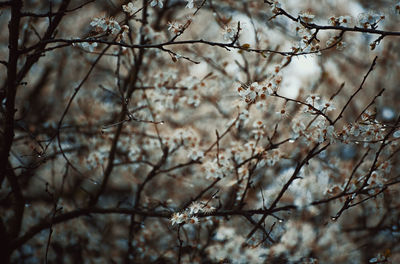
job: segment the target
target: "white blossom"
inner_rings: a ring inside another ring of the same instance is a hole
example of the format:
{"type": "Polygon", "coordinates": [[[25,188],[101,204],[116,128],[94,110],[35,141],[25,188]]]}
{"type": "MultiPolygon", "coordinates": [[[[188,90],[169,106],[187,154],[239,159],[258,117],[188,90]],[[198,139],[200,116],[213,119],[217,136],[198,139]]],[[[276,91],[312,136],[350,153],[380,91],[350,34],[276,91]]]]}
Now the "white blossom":
{"type": "Polygon", "coordinates": [[[128,13],[131,17],[132,16],[139,10],[135,7],[133,6],[135,5],[131,2],[130,1],[127,5],[123,5],[122,7],[124,12],[128,13]]]}
{"type": "Polygon", "coordinates": [[[153,1],[149,4],[153,7],[154,7],[158,5],[160,7],[158,8],[163,8],[163,0],[151,0],[153,1]]]}
{"type": "Polygon", "coordinates": [[[178,225],[184,223],[187,217],[186,215],[182,213],[177,212],[173,214],[170,220],[172,226],[173,225],[178,225]]]}

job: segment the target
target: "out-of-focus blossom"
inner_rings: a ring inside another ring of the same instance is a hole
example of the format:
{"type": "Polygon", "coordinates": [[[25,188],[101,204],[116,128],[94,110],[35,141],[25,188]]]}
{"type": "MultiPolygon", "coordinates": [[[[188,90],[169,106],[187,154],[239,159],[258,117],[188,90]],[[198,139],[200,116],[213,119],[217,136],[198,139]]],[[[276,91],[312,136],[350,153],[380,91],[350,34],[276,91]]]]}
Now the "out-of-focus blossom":
{"type": "Polygon", "coordinates": [[[151,0],[153,1],[149,4],[153,7],[154,7],[158,5],[159,8],[163,8],[163,0],[151,0]]]}
{"type": "Polygon", "coordinates": [[[123,5],[122,7],[124,12],[128,13],[131,17],[132,16],[139,10],[135,7],[133,6],[135,5],[131,2],[130,1],[127,5],[123,5]]]}

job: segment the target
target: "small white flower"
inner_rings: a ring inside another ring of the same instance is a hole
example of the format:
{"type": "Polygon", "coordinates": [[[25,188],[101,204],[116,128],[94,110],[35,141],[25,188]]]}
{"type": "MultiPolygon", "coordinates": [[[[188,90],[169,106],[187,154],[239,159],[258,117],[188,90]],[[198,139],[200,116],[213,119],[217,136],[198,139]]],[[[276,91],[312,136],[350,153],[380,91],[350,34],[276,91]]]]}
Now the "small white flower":
{"type": "Polygon", "coordinates": [[[185,222],[185,215],[181,213],[174,213],[171,218],[170,221],[172,226],[173,225],[178,225],[184,222],[185,222]]]}
{"type": "Polygon", "coordinates": [[[332,102],[330,101],[326,101],[321,104],[322,108],[326,110],[327,112],[335,110],[336,108],[332,102]]]}
{"type": "Polygon", "coordinates": [[[312,21],[314,18],[316,16],[308,12],[301,12],[299,15],[302,20],[307,23],[313,22],[312,21]]]}
{"type": "Polygon", "coordinates": [[[271,151],[273,152],[268,152],[266,156],[267,159],[266,164],[269,166],[274,166],[276,162],[278,162],[281,156],[279,149],[275,149],[273,150],[271,151]]]}
{"type": "Polygon", "coordinates": [[[194,225],[199,224],[199,220],[198,217],[194,216],[193,216],[188,220],[188,224],[189,223],[194,225]]]}
{"type": "Polygon", "coordinates": [[[256,104],[256,108],[260,110],[262,110],[266,108],[266,100],[258,100],[256,104]]]}
{"type": "Polygon", "coordinates": [[[281,4],[277,1],[273,1],[270,8],[273,13],[276,14],[278,13],[281,7],[281,4]]]}
{"type": "Polygon", "coordinates": [[[304,132],[306,128],[306,127],[303,122],[299,121],[298,121],[294,123],[292,127],[293,133],[292,137],[296,138],[300,137],[300,136],[305,133],[304,132]]]}
{"type": "Polygon", "coordinates": [[[117,21],[115,19],[111,18],[95,18],[91,21],[90,25],[94,27],[97,32],[104,32],[111,31],[112,34],[117,34],[121,31],[121,27],[117,21]]]}
{"type": "Polygon", "coordinates": [[[91,42],[93,43],[86,42],[84,42],[80,44],[81,47],[87,49],[91,52],[93,52],[96,47],[98,46],[97,42],[91,42]]]}
{"type": "Polygon", "coordinates": [[[170,31],[174,33],[175,34],[179,33],[183,28],[183,25],[179,24],[176,22],[168,22],[168,31],[170,31]]]}
{"type": "Polygon", "coordinates": [[[357,122],[356,124],[352,125],[350,130],[350,134],[356,137],[358,137],[359,136],[361,132],[360,126],[357,122]]]}
{"type": "Polygon", "coordinates": [[[340,16],[338,20],[341,26],[348,27],[350,23],[351,19],[349,16],[340,16]]]}
{"type": "Polygon", "coordinates": [[[272,83],[268,83],[268,85],[267,86],[263,86],[262,88],[264,92],[265,92],[269,95],[271,95],[275,93],[276,92],[278,87],[276,83],[274,82],[272,83]]]}
{"type": "Polygon", "coordinates": [[[191,105],[195,107],[198,107],[199,106],[201,101],[200,102],[200,98],[198,94],[193,94],[189,96],[188,97],[187,102],[190,106],[191,105]]]}
{"type": "Polygon", "coordinates": [[[202,210],[206,213],[210,213],[216,210],[216,208],[208,204],[204,204],[206,205],[203,205],[202,210]]]}
{"type": "Polygon", "coordinates": [[[339,50],[343,50],[347,45],[347,43],[343,41],[341,41],[336,44],[336,49],[339,50]]]}
{"type": "Polygon", "coordinates": [[[339,38],[337,36],[333,36],[331,37],[327,40],[326,45],[328,47],[330,47],[338,42],[339,38]]]}
{"type": "Polygon", "coordinates": [[[253,123],[253,127],[257,129],[261,129],[264,128],[264,123],[260,120],[258,120],[253,123]]]}
{"type": "Polygon", "coordinates": [[[328,23],[334,26],[339,26],[348,27],[351,21],[351,18],[348,16],[340,16],[339,18],[333,17],[331,17],[328,21],[328,23]]]}
{"type": "Polygon", "coordinates": [[[284,119],[288,117],[289,115],[284,106],[282,109],[274,113],[276,113],[276,114],[280,119],[284,119]]]}
{"type": "Polygon", "coordinates": [[[255,100],[257,96],[257,92],[255,91],[259,90],[258,85],[257,83],[253,83],[247,88],[242,86],[238,88],[238,92],[239,94],[246,103],[250,103],[254,101],[255,100]]]}
{"type": "Polygon", "coordinates": [[[96,28],[97,29],[102,31],[106,31],[108,29],[108,25],[106,19],[104,18],[94,18],[90,23],[91,26],[96,28]]]}
{"type": "Polygon", "coordinates": [[[225,26],[223,30],[223,37],[225,41],[232,41],[234,39],[236,32],[235,28],[234,28],[230,26],[225,26]]]}
{"type": "Polygon", "coordinates": [[[190,159],[195,160],[200,159],[204,157],[204,153],[202,151],[194,149],[191,149],[190,153],[189,154],[189,158],[192,158],[190,159]]]}
{"type": "Polygon", "coordinates": [[[194,215],[192,214],[196,214],[203,211],[203,205],[201,203],[194,201],[189,207],[189,214],[194,215]]]}
{"type": "Polygon", "coordinates": [[[379,22],[385,18],[385,17],[378,14],[375,14],[371,12],[367,12],[369,13],[361,13],[358,17],[358,21],[360,25],[364,28],[370,28],[368,27],[374,28],[378,22],[379,22]]]}
{"type": "Polygon", "coordinates": [[[223,178],[226,172],[228,172],[224,167],[218,164],[217,160],[213,160],[215,161],[210,161],[205,164],[204,165],[205,169],[207,173],[206,178],[209,179],[214,179],[223,178]]]}
{"type": "Polygon", "coordinates": [[[306,100],[306,103],[315,107],[316,103],[320,100],[320,97],[317,95],[313,95],[309,96],[306,100]]]}
{"type": "Polygon", "coordinates": [[[151,0],[153,1],[149,4],[153,7],[154,7],[158,5],[160,8],[163,8],[163,0],[151,0]]]}
{"type": "Polygon", "coordinates": [[[325,129],[323,130],[325,134],[325,137],[331,144],[335,142],[337,136],[335,131],[334,126],[331,125],[329,126],[325,129]]]}
{"type": "Polygon", "coordinates": [[[329,18],[328,23],[329,24],[334,25],[332,26],[337,26],[338,24],[338,19],[335,17],[333,16],[329,18]]]}
{"type": "Polygon", "coordinates": [[[121,28],[119,24],[116,20],[112,19],[109,20],[109,24],[108,28],[111,30],[112,34],[118,34],[121,30],[121,28]]]}
{"type": "Polygon", "coordinates": [[[134,6],[132,2],[128,3],[127,5],[123,5],[122,7],[124,12],[128,13],[131,16],[133,16],[138,9],[135,7],[134,6]]]}

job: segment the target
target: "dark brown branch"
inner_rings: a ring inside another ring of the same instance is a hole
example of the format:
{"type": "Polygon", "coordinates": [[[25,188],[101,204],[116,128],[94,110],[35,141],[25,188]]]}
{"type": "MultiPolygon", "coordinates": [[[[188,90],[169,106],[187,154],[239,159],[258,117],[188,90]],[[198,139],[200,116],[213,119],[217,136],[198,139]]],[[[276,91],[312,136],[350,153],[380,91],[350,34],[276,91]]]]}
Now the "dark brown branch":
{"type": "Polygon", "coordinates": [[[355,122],[357,122],[368,108],[374,104],[377,98],[381,96],[385,90],[385,88],[382,88],[380,91],[372,100],[363,110],[357,117],[355,120],[355,122]]]}
{"type": "MultiPolygon", "coordinates": [[[[48,43],[46,42],[53,40],[56,31],[61,21],[64,16],[64,12],[67,8],[71,0],[66,0],[61,2],[58,12],[59,14],[49,21],[49,25],[41,41],[32,49],[36,52],[28,56],[25,63],[21,69],[18,73],[17,82],[21,82],[26,75],[34,64],[39,60],[48,43]]],[[[22,50],[20,53],[23,54],[22,50]]]]}
{"type": "MultiPolygon", "coordinates": [[[[306,157],[296,166],[295,170],[290,178],[283,187],[275,199],[270,206],[267,211],[271,212],[276,206],[284,194],[288,189],[294,180],[298,178],[298,175],[301,169],[305,164],[309,162],[309,160],[323,151],[330,145],[328,144],[321,148],[317,151],[317,147],[318,148],[320,144],[316,144],[308,153],[306,157]]],[[[247,238],[251,238],[253,234],[257,231],[258,227],[259,226],[255,226],[250,232],[247,236],[247,238]]],[[[263,223],[268,215],[266,212],[258,222],[258,224],[259,224],[263,223]]]]}
{"type": "Polygon", "coordinates": [[[5,2],[0,2],[0,8],[7,7],[7,6],[11,6],[13,3],[13,1],[3,1],[5,2]]]}
{"type": "Polygon", "coordinates": [[[343,117],[343,113],[350,103],[355,96],[361,91],[366,80],[369,75],[372,71],[375,65],[376,65],[376,61],[378,57],[376,56],[373,61],[368,71],[365,76],[364,76],[362,81],[358,89],[351,95],[349,99],[346,103],[337,117],[333,122],[334,125],[339,119],[340,119],[343,117]]]}
{"type": "MultiPolygon", "coordinates": [[[[23,4],[21,0],[14,0],[11,5],[11,18],[8,25],[9,31],[9,41],[8,45],[9,51],[9,56],[7,66],[7,77],[5,95],[6,102],[5,103],[4,119],[0,125],[3,130],[0,134],[0,180],[5,176],[9,182],[16,201],[14,207],[14,216],[12,217],[8,231],[2,230],[0,240],[17,237],[21,229],[25,205],[24,198],[21,187],[16,174],[15,174],[9,161],[9,156],[13,142],[14,136],[14,125],[15,111],[16,113],[15,105],[17,90],[19,83],[17,77],[17,72],[19,53],[18,47],[19,35],[19,31],[21,16],[20,11],[23,4]]],[[[12,250],[9,250],[8,240],[5,240],[5,248],[0,249],[0,258],[7,264],[12,250]]],[[[3,229],[3,216],[0,217],[1,227],[3,229]]]]}
{"type": "Polygon", "coordinates": [[[30,12],[24,12],[21,14],[23,17],[27,16],[31,17],[35,17],[40,18],[38,17],[43,17],[48,18],[46,17],[51,17],[59,15],[65,15],[66,13],[70,13],[82,8],[87,5],[91,3],[97,1],[95,0],[88,0],[88,1],[81,4],[74,8],[63,11],[55,12],[49,12],[41,14],[30,12]]]}

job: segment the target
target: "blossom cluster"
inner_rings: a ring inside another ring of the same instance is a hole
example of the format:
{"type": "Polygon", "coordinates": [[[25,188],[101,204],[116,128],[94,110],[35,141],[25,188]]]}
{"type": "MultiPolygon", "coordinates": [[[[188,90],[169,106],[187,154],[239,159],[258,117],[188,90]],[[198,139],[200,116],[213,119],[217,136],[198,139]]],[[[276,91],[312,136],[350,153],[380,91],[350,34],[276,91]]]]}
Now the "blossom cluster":
{"type": "Polygon", "coordinates": [[[216,209],[207,203],[201,202],[193,202],[191,205],[182,212],[174,212],[170,220],[170,221],[172,225],[190,224],[194,225],[199,223],[200,219],[196,216],[201,213],[207,214],[215,210],[216,209]]]}

